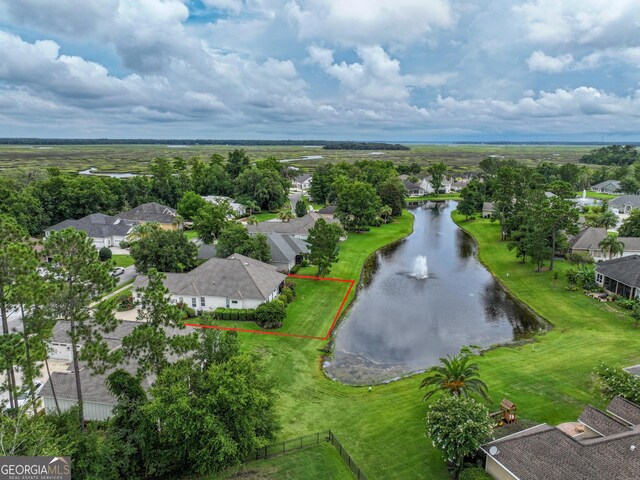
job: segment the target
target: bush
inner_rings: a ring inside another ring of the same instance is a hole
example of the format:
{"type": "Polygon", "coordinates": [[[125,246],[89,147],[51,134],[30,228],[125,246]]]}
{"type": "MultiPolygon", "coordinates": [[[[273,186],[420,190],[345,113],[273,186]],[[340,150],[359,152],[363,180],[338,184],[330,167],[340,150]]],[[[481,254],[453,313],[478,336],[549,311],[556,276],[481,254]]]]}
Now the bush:
{"type": "Polygon", "coordinates": [[[616,396],[620,396],[636,404],[640,404],[640,377],[625,371],[618,367],[612,367],[600,361],[594,372],[598,375],[602,388],[603,395],[606,399],[610,399],[616,396]]]}
{"type": "Polygon", "coordinates": [[[256,310],[256,322],[263,328],[268,329],[279,328],[282,326],[286,313],[286,307],[282,302],[276,299],[276,300],[262,304],[256,310]]]}
{"type": "Polygon", "coordinates": [[[309,266],[309,262],[308,259],[304,258],[300,264],[301,267],[307,267],[309,266]]]}
{"type": "Polygon", "coordinates": [[[487,473],[484,469],[480,468],[464,468],[461,472],[457,480],[493,480],[493,477],[487,473]]]}
{"type": "Polygon", "coordinates": [[[288,280],[285,280],[284,287],[291,289],[294,294],[294,298],[295,297],[296,283],[292,281],[288,280]]]}
{"type": "Polygon", "coordinates": [[[284,287],[281,291],[281,297],[287,298],[286,299],[288,304],[294,301],[294,295],[293,291],[289,288],[288,287],[284,287]]]}
{"type": "Polygon", "coordinates": [[[256,321],[256,309],[237,309],[225,308],[221,307],[216,309],[213,313],[213,319],[217,320],[236,321],[256,321]]]}
{"type": "Polygon", "coordinates": [[[196,313],[194,309],[188,306],[184,303],[178,303],[177,305],[179,309],[183,312],[183,319],[192,318],[196,316],[196,313]]]}
{"type": "Polygon", "coordinates": [[[124,240],[120,242],[119,247],[123,249],[126,249],[130,247],[130,243],[128,241],[124,240]]]}
{"type": "Polygon", "coordinates": [[[295,265],[291,268],[290,272],[291,274],[295,274],[299,271],[300,267],[300,265],[295,265]]]}
{"type": "Polygon", "coordinates": [[[598,289],[598,285],[595,282],[595,267],[592,265],[580,264],[577,269],[573,269],[567,270],[565,274],[569,283],[569,288],[579,287],[589,291],[593,291],[598,289]]]}
{"type": "Polygon", "coordinates": [[[616,301],[617,305],[625,309],[629,310],[633,310],[634,308],[638,303],[637,301],[633,299],[621,298],[616,301]]]}
{"type": "Polygon", "coordinates": [[[134,308],[135,304],[133,295],[131,291],[125,291],[118,295],[117,299],[117,303],[116,310],[120,312],[130,310],[134,308]]]}
{"type": "Polygon", "coordinates": [[[99,251],[99,259],[102,263],[103,262],[110,260],[112,257],[112,251],[107,247],[102,247],[99,251]]]}
{"type": "Polygon", "coordinates": [[[586,252],[577,252],[573,253],[569,253],[564,257],[570,262],[576,264],[594,264],[594,259],[586,252]]]}

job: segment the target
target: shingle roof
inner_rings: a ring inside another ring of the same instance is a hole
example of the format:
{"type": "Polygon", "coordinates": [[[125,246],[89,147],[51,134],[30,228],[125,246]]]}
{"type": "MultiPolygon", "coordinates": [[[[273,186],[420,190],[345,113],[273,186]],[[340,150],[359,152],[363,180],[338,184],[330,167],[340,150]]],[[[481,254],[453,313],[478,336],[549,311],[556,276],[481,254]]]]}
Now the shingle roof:
{"type": "Polygon", "coordinates": [[[640,287],[640,255],[637,254],[601,262],[596,265],[596,271],[606,276],[631,287],[640,287]]]}
{"type": "Polygon", "coordinates": [[[423,190],[421,189],[423,188],[418,185],[407,180],[403,180],[402,182],[404,186],[407,190],[423,190]]]}
{"type": "Polygon", "coordinates": [[[594,188],[601,188],[610,184],[614,186],[614,188],[619,189],[620,189],[621,186],[620,181],[614,180],[606,180],[604,181],[599,183],[591,186],[592,190],[594,188]]]}
{"type": "MultiPolygon", "coordinates": [[[[112,349],[118,347],[122,342],[122,338],[130,334],[139,323],[131,321],[123,321],[111,332],[102,334],[103,338],[112,349]]],[[[58,320],[52,330],[52,337],[51,341],[55,343],[71,344],[71,340],[68,333],[69,327],[68,322],[63,320],[58,320]]]]}
{"type": "Polygon", "coordinates": [[[311,178],[312,178],[312,174],[306,173],[295,177],[294,182],[297,183],[303,183],[307,180],[311,178]]]}
{"type": "Polygon", "coordinates": [[[308,235],[309,231],[315,224],[318,219],[322,218],[329,223],[336,223],[339,221],[332,219],[324,219],[318,212],[311,212],[301,218],[293,219],[288,222],[272,221],[261,222],[255,225],[247,225],[248,232],[252,234],[257,233],[276,233],[298,235],[308,235]]]}
{"type": "Polygon", "coordinates": [[[629,431],[629,427],[624,425],[603,412],[591,406],[587,406],[583,411],[578,420],[583,423],[601,435],[606,436],[629,431]]]}
{"type": "Polygon", "coordinates": [[[607,232],[606,228],[587,227],[571,238],[569,242],[572,249],[583,250],[588,250],[594,248],[599,249],[598,245],[603,239],[607,237],[607,232]]]}
{"type": "Polygon", "coordinates": [[[493,202],[484,202],[483,205],[482,210],[485,211],[493,211],[495,207],[493,202]]]}
{"type": "MultiPolygon", "coordinates": [[[[206,296],[266,300],[273,291],[285,280],[286,276],[278,272],[274,266],[250,258],[239,254],[234,254],[227,258],[212,258],[188,273],[167,273],[164,284],[172,295],[197,296],[206,296]]],[[[146,287],[148,280],[147,276],[139,275],[134,282],[135,288],[146,287]]]]}
{"type": "Polygon", "coordinates": [[[77,230],[85,231],[88,237],[95,238],[105,238],[113,236],[126,236],[136,222],[122,219],[118,217],[106,215],[101,213],[96,213],[88,215],[77,220],[66,220],[48,228],[44,231],[57,231],[71,227],[77,230]]]}
{"type": "Polygon", "coordinates": [[[619,207],[627,205],[630,205],[635,208],[640,208],[640,195],[623,195],[609,201],[609,206],[614,207],[619,207]]]}
{"type": "Polygon", "coordinates": [[[632,425],[640,425],[640,407],[620,397],[615,397],[607,407],[607,411],[610,413],[632,425]]]}
{"type": "Polygon", "coordinates": [[[172,208],[165,206],[155,202],[142,204],[128,211],[123,212],[118,215],[120,218],[146,222],[156,222],[164,224],[172,224],[176,215],[176,210],[172,208]]]}
{"type": "Polygon", "coordinates": [[[309,252],[308,243],[302,240],[298,239],[291,235],[275,233],[270,233],[267,237],[267,242],[270,248],[272,258],[271,262],[276,264],[283,263],[287,264],[295,260],[296,256],[302,254],[309,252]]]}
{"type": "Polygon", "coordinates": [[[337,208],[337,205],[328,205],[317,211],[320,214],[326,215],[329,214],[334,214],[337,208]]]}

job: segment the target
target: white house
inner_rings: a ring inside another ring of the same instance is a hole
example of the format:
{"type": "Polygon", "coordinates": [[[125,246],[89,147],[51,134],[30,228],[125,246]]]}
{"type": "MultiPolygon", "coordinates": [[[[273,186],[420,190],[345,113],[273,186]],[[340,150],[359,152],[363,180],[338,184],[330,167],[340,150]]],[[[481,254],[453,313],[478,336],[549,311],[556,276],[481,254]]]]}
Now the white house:
{"type": "Polygon", "coordinates": [[[212,195],[208,196],[201,196],[204,200],[215,205],[218,205],[226,201],[237,217],[246,215],[247,209],[245,206],[237,202],[231,198],[223,196],[215,196],[212,195]]]}
{"type": "Polygon", "coordinates": [[[406,195],[409,197],[419,197],[425,195],[425,190],[419,185],[413,183],[408,180],[403,180],[402,182],[404,186],[406,191],[406,195]]]}
{"type": "Polygon", "coordinates": [[[436,193],[432,183],[432,178],[433,177],[429,176],[422,179],[420,183],[420,187],[424,190],[426,194],[438,193],[441,194],[447,194],[451,192],[453,182],[450,178],[444,177],[441,185],[438,191],[436,193]]]}
{"type": "Polygon", "coordinates": [[[300,190],[306,191],[311,187],[312,179],[312,174],[303,174],[296,177],[292,180],[292,186],[300,190]]]}
{"type": "Polygon", "coordinates": [[[612,194],[619,193],[621,188],[620,182],[616,180],[607,180],[591,186],[590,190],[594,192],[601,193],[612,194]]]}
{"type": "Polygon", "coordinates": [[[315,225],[317,221],[322,218],[328,223],[341,223],[336,218],[328,218],[317,212],[311,212],[300,218],[293,219],[287,222],[275,220],[263,222],[253,225],[247,225],[247,231],[251,234],[261,233],[267,235],[271,233],[277,233],[291,235],[298,239],[307,240],[310,231],[315,225]]]}
{"type": "MultiPolygon", "coordinates": [[[[277,297],[286,278],[284,274],[278,272],[276,267],[239,254],[234,254],[226,258],[212,258],[188,273],[167,273],[164,282],[173,303],[183,303],[197,311],[204,312],[213,311],[218,308],[254,309],[263,303],[273,300],[277,297]]],[[[148,284],[148,278],[140,274],[134,282],[134,289],[145,288],[148,284]]]]}
{"type": "Polygon", "coordinates": [[[55,225],[45,229],[45,236],[50,236],[51,232],[65,229],[71,227],[77,230],[85,231],[88,237],[92,239],[94,246],[98,249],[105,247],[119,247],[121,242],[124,240],[138,222],[100,213],[95,213],[76,220],[66,220],[55,225]]]}

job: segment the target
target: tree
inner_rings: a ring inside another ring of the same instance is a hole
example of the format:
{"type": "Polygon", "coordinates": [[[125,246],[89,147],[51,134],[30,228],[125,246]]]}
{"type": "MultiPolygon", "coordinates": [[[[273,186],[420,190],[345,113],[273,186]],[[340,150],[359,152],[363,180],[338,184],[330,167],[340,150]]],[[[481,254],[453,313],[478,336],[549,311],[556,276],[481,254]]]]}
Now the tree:
{"type": "Polygon", "coordinates": [[[141,380],[151,373],[158,375],[169,363],[169,355],[182,355],[194,348],[195,335],[182,335],[173,333],[180,329],[184,329],[183,320],[183,312],[179,307],[171,303],[169,293],[163,282],[166,276],[154,269],[149,269],[148,274],[148,283],[146,287],[138,290],[139,294],[137,320],[141,323],[134,328],[131,333],[123,338],[122,346],[125,358],[135,360],[137,364],[137,375],[141,380]]]}
{"type": "Polygon", "coordinates": [[[300,218],[304,217],[307,213],[307,206],[305,201],[301,198],[297,203],[296,201],[295,210],[296,217],[300,218]]]}
{"type": "Polygon", "coordinates": [[[624,221],[619,229],[619,235],[622,237],[640,237],[640,209],[633,209],[630,213],[629,217],[624,221]]]}
{"type": "Polygon", "coordinates": [[[242,172],[235,180],[236,192],[236,196],[244,201],[251,199],[255,201],[262,209],[274,211],[283,206],[288,200],[287,194],[290,182],[277,172],[269,169],[250,168],[242,172]]]}
{"type": "Polygon", "coordinates": [[[456,396],[443,396],[434,404],[430,407],[426,417],[426,424],[427,434],[435,446],[442,454],[446,462],[453,471],[453,477],[457,478],[462,467],[465,457],[472,455],[492,436],[493,424],[486,407],[473,399],[456,396]]]}
{"type": "Polygon", "coordinates": [[[557,196],[549,199],[545,199],[539,212],[544,226],[549,232],[551,239],[551,243],[550,262],[549,269],[553,270],[556,247],[559,232],[564,231],[570,234],[574,234],[578,233],[577,221],[579,217],[579,213],[572,202],[557,196]]]}
{"type": "Polygon", "coordinates": [[[616,226],[618,222],[618,218],[615,213],[610,210],[606,209],[601,214],[597,216],[596,221],[596,226],[605,228],[610,229],[616,226]]]}
{"type": "Polygon", "coordinates": [[[614,255],[622,255],[624,251],[624,243],[618,240],[618,236],[615,234],[609,234],[597,245],[601,250],[608,253],[609,259],[612,259],[614,255]]]}
{"type": "Polygon", "coordinates": [[[388,223],[389,219],[391,216],[393,211],[391,207],[387,205],[383,205],[380,210],[379,215],[380,213],[380,217],[385,224],[388,223]]]}
{"type": "Polygon", "coordinates": [[[106,247],[102,247],[98,252],[99,256],[99,260],[102,262],[105,262],[112,259],[112,252],[110,248],[106,247]]]}
{"type": "Polygon", "coordinates": [[[318,219],[315,224],[309,231],[309,235],[307,239],[309,246],[309,251],[308,258],[310,263],[316,265],[318,269],[316,275],[319,277],[328,274],[331,268],[331,265],[337,261],[339,251],[338,244],[339,240],[343,233],[341,227],[334,223],[329,223],[322,219],[318,219]]]}
{"type": "Polygon", "coordinates": [[[269,301],[271,302],[266,302],[258,306],[256,310],[256,323],[263,328],[268,329],[279,328],[281,327],[286,316],[286,305],[280,301],[269,301]]]}
{"type": "Polygon", "coordinates": [[[602,392],[605,398],[610,399],[616,396],[620,396],[636,404],[640,405],[640,377],[625,371],[621,368],[608,365],[600,361],[595,368],[595,372],[599,378],[601,384],[602,392]]]}
{"type": "Polygon", "coordinates": [[[373,187],[369,184],[359,181],[355,181],[344,186],[338,196],[337,207],[335,214],[346,228],[359,232],[366,226],[372,224],[377,216],[380,208],[380,201],[373,187]]]}
{"type": "Polygon", "coordinates": [[[564,199],[570,199],[575,197],[575,190],[574,185],[566,181],[560,180],[555,180],[547,185],[547,190],[564,199]]]}
{"type": "Polygon", "coordinates": [[[219,204],[214,204],[208,203],[198,210],[194,218],[193,228],[198,234],[198,238],[203,242],[208,244],[212,243],[220,234],[228,222],[227,218],[230,214],[231,210],[228,202],[222,202],[219,204]]]}
{"type": "Polygon", "coordinates": [[[443,163],[436,163],[436,164],[429,166],[427,170],[431,176],[431,183],[435,194],[437,195],[442,185],[444,180],[444,176],[447,169],[446,165],[443,163]]]}
{"type": "Polygon", "coordinates": [[[28,415],[26,409],[19,409],[15,415],[0,414],[0,456],[49,456],[64,455],[69,447],[60,440],[53,425],[44,416],[36,415],[28,415]]]}
{"type": "Polygon", "coordinates": [[[201,208],[205,207],[209,203],[199,195],[191,191],[187,191],[183,196],[177,206],[177,213],[185,219],[189,221],[193,220],[201,208]]]}
{"type": "Polygon", "coordinates": [[[260,208],[258,204],[253,200],[249,199],[244,202],[244,204],[249,213],[250,218],[255,212],[260,210],[260,208]]]}
{"type": "Polygon", "coordinates": [[[332,164],[326,163],[318,166],[313,173],[311,186],[309,191],[311,198],[320,203],[327,203],[332,189],[332,185],[336,177],[336,169],[332,164]]]}
{"type": "Polygon", "coordinates": [[[135,242],[131,245],[130,253],[134,260],[137,271],[141,273],[147,273],[149,269],[154,268],[162,272],[182,272],[190,270],[196,266],[197,262],[197,247],[194,243],[189,241],[182,231],[176,231],[158,230],[135,242]]]}
{"type": "Polygon", "coordinates": [[[277,218],[284,222],[288,222],[293,219],[295,218],[295,216],[291,210],[287,209],[282,211],[278,213],[278,217],[277,218]]]}
{"type": "Polygon", "coordinates": [[[437,392],[447,392],[454,396],[462,396],[467,397],[471,395],[477,395],[485,399],[489,398],[487,392],[488,387],[479,377],[479,369],[476,363],[470,363],[471,357],[469,350],[465,348],[459,353],[452,356],[448,355],[440,358],[440,365],[434,366],[427,370],[427,374],[420,384],[420,388],[424,388],[428,390],[424,395],[423,400],[427,400],[437,392]]]}
{"type": "Polygon", "coordinates": [[[271,261],[271,255],[267,240],[263,234],[249,235],[246,228],[243,225],[235,223],[229,223],[221,233],[217,243],[216,254],[219,257],[225,258],[235,253],[241,254],[260,261],[267,262],[271,261]]]}
{"type": "Polygon", "coordinates": [[[231,178],[234,179],[238,177],[244,170],[248,169],[250,164],[250,160],[247,154],[244,150],[240,149],[236,149],[228,153],[228,157],[226,169],[231,178]]]}
{"type": "Polygon", "coordinates": [[[67,332],[72,342],[72,355],[78,401],[78,410],[80,429],[84,431],[84,417],[82,388],[80,378],[80,357],[79,344],[83,342],[93,353],[109,351],[102,337],[101,332],[107,333],[117,328],[118,322],[113,316],[108,301],[98,305],[94,314],[91,313],[89,306],[95,298],[112,289],[115,285],[115,279],[110,275],[111,265],[107,262],[100,262],[92,240],[87,237],[85,232],[70,228],[52,232],[45,240],[43,254],[52,260],[47,266],[48,279],[56,289],[52,300],[51,307],[55,313],[48,316],[57,315],[60,321],[65,321],[69,328],[67,332]]]}
{"type": "Polygon", "coordinates": [[[485,198],[483,191],[484,186],[478,179],[473,179],[460,192],[461,199],[458,204],[457,208],[460,213],[465,215],[467,219],[471,216],[480,211],[482,208],[485,198]]]}
{"type": "Polygon", "coordinates": [[[391,216],[397,216],[401,215],[403,210],[406,206],[405,195],[406,191],[401,181],[397,178],[389,178],[380,185],[379,190],[380,199],[382,204],[390,207],[392,211],[391,216]]]}
{"type": "Polygon", "coordinates": [[[148,222],[146,223],[138,224],[133,227],[132,230],[127,237],[128,242],[131,243],[141,240],[153,233],[161,231],[162,229],[161,225],[157,222],[148,222]]]}

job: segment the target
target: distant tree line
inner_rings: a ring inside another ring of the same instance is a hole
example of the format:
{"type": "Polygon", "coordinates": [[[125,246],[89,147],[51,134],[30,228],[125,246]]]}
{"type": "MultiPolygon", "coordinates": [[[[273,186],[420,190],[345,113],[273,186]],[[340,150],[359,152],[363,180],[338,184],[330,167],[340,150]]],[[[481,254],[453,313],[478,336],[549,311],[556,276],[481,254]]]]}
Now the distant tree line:
{"type": "Polygon", "coordinates": [[[327,150],[410,150],[410,148],[404,145],[372,142],[327,142],[323,144],[323,148],[327,150]]]}
{"type": "Polygon", "coordinates": [[[616,166],[630,165],[638,161],[640,158],[637,148],[632,145],[612,145],[595,149],[580,159],[581,163],[604,165],[618,165],[616,166]]]}

